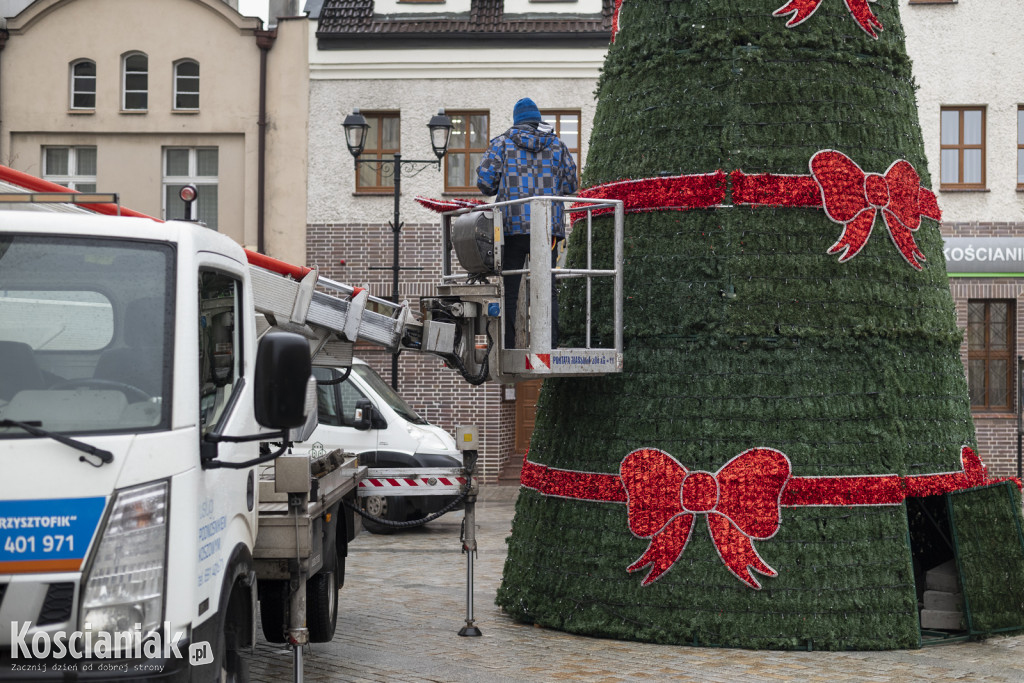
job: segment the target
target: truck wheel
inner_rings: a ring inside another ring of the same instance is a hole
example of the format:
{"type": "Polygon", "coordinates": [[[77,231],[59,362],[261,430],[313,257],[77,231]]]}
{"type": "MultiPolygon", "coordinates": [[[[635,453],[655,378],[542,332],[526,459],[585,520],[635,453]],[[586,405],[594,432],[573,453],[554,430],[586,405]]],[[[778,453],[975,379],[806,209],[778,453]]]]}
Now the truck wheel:
{"type": "Polygon", "coordinates": [[[216,660],[219,664],[216,680],[222,683],[248,683],[249,679],[248,665],[246,660],[241,656],[238,650],[228,646],[229,638],[224,626],[221,630],[217,644],[216,660]]]}
{"type": "Polygon", "coordinates": [[[248,683],[249,679],[249,675],[247,663],[236,650],[226,650],[223,657],[219,680],[222,683],[248,683]]]}
{"type": "Polygon", "coordinates": [[[338,612],[338,593],[340,589],[337,572],[337,562],[334,567],[323,567],[319,572],[307,580],[306,587],[307,613],[307,624],[310,642],[329,642],[333,639],[336,628],[338,612]]]}
{"type": "MultiPolygon", "coordinates": [[[[405,521],[405,510],[404,501],[399,497],[370,496],[363,499],[363,508],[369,514],[379,518],[391,521],[405,521]]],[[[398,529],[364,518],[362,520],[363,527],[371,533],[385,535],[394,533],[398,529]]]]}
{"type": "Polygon", "coordinates": [[[263,634],[267,641],[274,643],[286,643],[287,629],[286,622],[289,611],[290,599],[288,582],[283,580],[265,580],[258,583],[260,610],[260,617],[263,634]]]}

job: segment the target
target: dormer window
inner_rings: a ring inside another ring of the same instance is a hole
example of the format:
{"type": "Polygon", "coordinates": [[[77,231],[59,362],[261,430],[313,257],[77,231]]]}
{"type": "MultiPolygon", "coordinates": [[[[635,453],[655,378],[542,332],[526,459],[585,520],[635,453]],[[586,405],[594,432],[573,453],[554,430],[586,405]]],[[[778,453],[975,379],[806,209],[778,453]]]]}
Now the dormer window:
{"type": "Polygon", "coordinates": [[[148,109],[148,56],[142,52],[127,53],[123,58],[122,99],[122,111],[144,111],[148,109]]]}

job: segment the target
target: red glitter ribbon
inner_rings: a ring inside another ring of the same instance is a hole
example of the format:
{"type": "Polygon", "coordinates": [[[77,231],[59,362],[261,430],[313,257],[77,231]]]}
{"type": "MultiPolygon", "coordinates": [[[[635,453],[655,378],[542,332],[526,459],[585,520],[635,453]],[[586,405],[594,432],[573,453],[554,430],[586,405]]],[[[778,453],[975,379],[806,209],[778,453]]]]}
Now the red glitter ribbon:
{"type": "Polygon", "coordinates": [[[920,227],[922,216],[941,221],[941,215],[934,193],[921,187],[919,175],[911,164],[904,160],[894,161],[883,175],[865,172],[845,154],[834,150],[823,150],[815,154],[809,162],[811,176],[779,176],[768,174],[748,176],[739,171],[731,173],[733,204],[788,206],[822,206],[830,220],[843,225],[843,234],[827,251],[831,254],[840,253],[840,263],[855,257],[866,244],[874,225],[876,213],[881,211],[891,239],[905,260],[918,271],[922,269],[920,261],[926,260],[911,234],[920,227]]]}
{"type": "MultiPolygon", "coordinates": [[[[868,4],[868,0],[844,0],[845,5],[859,26],[873,39],[879,39],[876,30],[880,31],[884,28],[881,23],[871,10],[868,4]]],[[[820,5],[822,0],[789,0],[786,4],[773,12],[773,16],[780,17],[790,14],[792,15],[786,24],[787,28],[795,27],[810,18],[816,11],[820,5]]]]}
{"type": "MultiPolygon", "coordinates": [[[[580,191],[578,197],[590,200],[611,199],[623,201],[625,213],[636,213],[666,210],[684,210],[706,208],[722,205],[726,195],[727,175],[720,170],[713,173],[657,177],[637,180],[625,180],[599,185],[580,191]]],[[[603,208],[592,211],[595,216],[612,212],[613,208],[603,208]]],[[[572,208],[582,207],[586,204],[575,203],[572,208]]]]}
{"type": "Polygon", "coordinates": [[[440,213],[478,206],[484,204],[483,200],[467,199],[457,199],[439,200],[421,196],[417,196],[413,199],[423,206],[433,211],[440,213]]]}
{"type": "MultiPolygon", "coordinates": [[[[925,258],[911,233],[920,228],[922,216],[940,222],[942,217],[935,194],[920,185],[920,176],[909,161],[897,160],[882,174],[866,173],[846,155],[834,150],[821,150],[809,160],[811,175],[746,174],[739,170],[726,174],[720,170],[710,173],[623,180],[590,187],[580,192],[578,196],[590,200],[622,200],[626,214],[670,210],[679,211],[731,206],[725,202],[728,194],[732,205],[823,208],[830,220],[843,226],[843,232],[826,253],[840,255],[839,262],[849,261],[863,249],[872,231],[877,213],[881,212],[890,237],[907,263],[919,271],[925,258]]],[[[477,205],[479,200],[439,200],[416,196],[416,202],[439,213],[477,205]]],[[[612,212],[613,208],[599,208],[592,211],[594,216],[612,212]]],[[[584,220],[584,212],[575,212],[573,221],[584,220]]],[[[576,202],[572,209],[585,208],[586,204],[576,202]]]]}
{"type": "MultiPolygon", "coordinates": [[[[1005,481],[988,479],[982,462],[970,447],[961,448],[962,471],[915,476],[881,475],[826,477],[791,477],[791,463],[786,455],[772,448],[753,448],[739,454],[715,473],[689,470],[667,453],[653,448],[639,448],[623,458],[618,475],[562,470],[524,460],[520,484],[547,496],[626,504],[630,531],[639,538],[650,539],[650,544],[642,556],[626,569],[631,572],[652,566],[641,585],[653,583],[672,567],[687,545],[696,515],[705,515],[711,537],[724,564],[737,578],[755,590],[761,587],[750,570],[772,577],[778,573],[764,562],[753,547],[753,541],[772,538],[781,526],[781,507],[899,505],[908,497],[932,496],[1005,481]]],[[[1022,482],[1010,479],[1019,487],[1022,482]]]]}

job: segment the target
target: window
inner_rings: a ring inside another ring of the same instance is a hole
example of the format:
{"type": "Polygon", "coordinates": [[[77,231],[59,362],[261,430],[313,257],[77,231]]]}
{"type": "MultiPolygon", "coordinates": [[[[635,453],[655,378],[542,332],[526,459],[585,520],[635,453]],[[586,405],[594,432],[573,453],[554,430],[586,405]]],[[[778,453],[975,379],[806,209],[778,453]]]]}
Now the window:
{"type": "Polygon", "coordinates": [[[1017,185],[1019,190],[1024,190],[1024,106],[1020,106],[1017,112],[1017,185]]]}
{"type": "Polygon", "coordinates": [[[970,400],[973,409],[1007,411],[1013,407],[1014,369],[1014,342],[1016,335],[1013,301],[968,300],[968,375],[970,400]]]}
{"type": "Polygon", "coordinates": [[[445,192],[477,193],[476,182],[476,170],[489,144],[489,114],[485,112],[448,112],[453,124],[448,151],[445,157],[445,192]]]}
{"type": "MultiPolygon", "coordinates": [[[[362,399],[367,399],[365,395],[348,380],[338,383],[341,373],[336,369],[320,367],[313,367],[313,374],[318,382],[317,390],[318,402],[318,419],[320,424],[341,427],[356,427],[356,402],[362,399]]],[[[352,366],[354,371],[361,366],[352,366]]]]}
{"type": "Polygon", "coordinates": [[[164,218],[198,220],[210,228],[216,230],[218,226],[218,148],[165,148],[163,181],[164,191],[164,218]],[[191,215],[185,216],[186,206],[179,194],[182,187],[191,184],[198,189],[198,195],[191,207],[191,215]]]}
{"type": "MultiPolygon", "coordinates": [[[[398,113],[363,113],[370,128],[366,131],[366,140],[364,150],[360,157],[362,159],[391,159],[395,153],[400,152],[400,118],[398,113]]],[[[357,168],[356,192],[376,192],[385,191],[392,192],[394,187],[393,166],[386,164],[360,163],[357,168]]]]}
{"type": "Polygon", "coordinates": [[[174,64],[174,110],[180,111],[185,110],[198,110],[200,93],[199,84],[199,63],[193,60],[185,59],[174,64]]]}
{"type": "Polygon", "coordinates": [[[985,109],[981,107],[944,107],[941,111],[940,135],[941,141],[940,169],[941,177],[941,189],[985,189],[985,109]]]}
{"type": "Polygon", "coordinates": [[[553,126],[555,133],[570,151],[577,166],[577,176],[581,165],[579,155],[581,134],[580,125],[581,113],[577,110],[558,111],[554,110],[546,110],[541,112],[542,120],[553,126]]]}
{"type": "Polygon", "coordinates": [[[43,178],[47,180],[81,192],[95,192],[97,187],[97,148],[93,146],[56,146],[43,148],[43,178]]]}
{"type": "Polygon", "coordinates": [[[200,358],[199,371],[200,401],[200,432],[205,435],[216,426],[224,414],[231,395],[241,376],[242,360],[241,326],[234,323],[242,319],[240,301],[241,283],[230,275],[209,271],[199,273],[199,328],[200,358]]]}
{"type": "Polygon", "coordinates": [[[71,109],[85,109],[90,110],[95,109],[96,99],[96,64],[90,60],[84,59],[76,61],[71,64],[71,88],[70,99],[71,109]]]}
{"type": "Polygon", "coordinates": [[[148,57],[142,53],[129,53],[123,57],[122,104],[122,111],[145,111],[148,107],[148,57]]]}
{"type": "MultiPolygon", "coordinates": [[[[44,428],[66,434],[169,429],[173,364],[173,324],[169,323],[174,290],[175,252],[171,244],[146,241],[142,234],[135,239],[119,239],[108,236],[76,237],[70,235],[5,233],[1,242],[3,286],[0,290],[0,412],[15,420],[44,420],[44,428]]],[[[0,428],[0,436],[14,436],[14,432],[0,428]]]]}

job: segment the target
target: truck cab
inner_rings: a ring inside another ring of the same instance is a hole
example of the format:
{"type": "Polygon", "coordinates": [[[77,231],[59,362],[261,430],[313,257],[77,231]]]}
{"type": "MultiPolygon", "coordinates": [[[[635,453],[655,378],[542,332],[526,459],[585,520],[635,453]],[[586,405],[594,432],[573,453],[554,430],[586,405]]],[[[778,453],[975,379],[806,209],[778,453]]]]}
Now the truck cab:
{"type": "Polygon", "coordinates": [[[295,334],[306,356],[307,378],[288,378],[257,357],[283,339],[257,341],[246,253],[229,238],[195,224],[141,219],[0,211],[0,460],[3,464],[0,498],[0,678],[18,678],[19,661],[47,667],[57,679],[71,671],[81,679],[231,680],[245,677],[237,651],[252,639],[255,591],[252,552],[257,533],[254,469],[243,464],[259,456],[259,441],[210,437],[254,435],[301,424],[306,415],[282,404],[295,399],[294,383],[308,380],[308,344],[295,334]],[[282,409],[294,414],[282,422],[282,409]]]}

